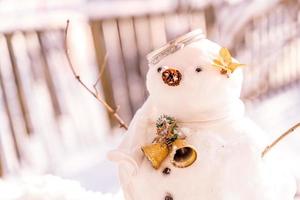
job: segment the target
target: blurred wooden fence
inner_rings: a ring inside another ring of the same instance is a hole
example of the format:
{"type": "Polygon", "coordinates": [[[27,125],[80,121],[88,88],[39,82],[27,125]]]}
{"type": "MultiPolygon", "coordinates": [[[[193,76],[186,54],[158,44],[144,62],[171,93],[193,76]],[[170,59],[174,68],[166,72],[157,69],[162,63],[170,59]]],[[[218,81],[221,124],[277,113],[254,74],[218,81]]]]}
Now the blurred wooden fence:
{"type": "MultiPolygon", "coordinates": [[[[58,27],[53,29],[21,30],[0,34],[0,55],[1,115],[1,157],[5,167],[4,168],[6,172],[15,172],[24,167],[29,167],[33,165],[39,170],[53,170],[54,166],[63,161],[64,155],[83,150],[101,143],[101,131],[108,131],[106,127],[105,115],[103,115],[103,108],[95,102],[86,102],[85,96],[79,94],[85,92],[79,88],[70,72],[71,72],[67,65],[66,57],[64,53],[64,27],[58,27]]],[[[91,66],[85,66],[86,70],[97,73],[91,69],[91,66]]]]}
{"type": "MultiPolygon", "coordinates": [[[[1,124],[2,128],[0,136],[0,159],[2,163],[0,171],[13,172],[25,165],[35,165],[26,159],[32,156],[33,148],[29,151],[33,138],[40,142],[36,145],[40,154],[45,156],[43,161],[48,163],[39,167],[51,170],[51,166],[58,162],[61,152],[71,152],[78,148],[86,148],[97,143],[102,138],[98,135],[104,135],[100,119],[104,120],[103,113],[99,105],[80,96],[84,92],[76,83],[67,65],[64,52],[63,39],[64,25],[56,28],[25,29],[0,33],[0,46],[1,124]]],[[[156,1],[156,5],[138,3],[134,8],[124,4],[121,15],[118,10],[104,8],[97,4],[91,6],[83,28],[92,42],[91,60],[88,65],[79,67],[79,73],[90,80],[97,77],[106,53],[108,54],[108,62],[101,80],[101,86],[105,99],[114,107],[120,106],[120,113],[127,123],[146,98],[145,77],[148,68],[145,55],[152,50],[162,45],[167,41],[195,28],[201,28],[208,33],[208,39],[215,29],[214,18],[215,13],[212,5],[190,6],[183,4],[171,4],[167,6],[159,6],[156,1]]],[[[243,99],[252,100],[294,83],[300,80],[299,50],[299,7],[297,3],[292,1],[287,3],[279,4],[271,11],[254,18],[245,23],[238,35],[234,36],[234,45],[232,49],[238,58],[249,65],[245,70],[245,79],[243,91],[243,99]]],[[[73,42],[82,43],[82,36],[74,36],[73,42]]]]}
{"type": "Polygon", "coordinates": [[[233,37],[235,38],[232,42],[233,46],[232,48],[238,58],[248,65],[246,66],[244,71],[245,77],[242,98],[249,101],[259,98],[267,97],[276,93],[283,89],[288,88],[293,85],[299,83],[300,79],[300,4],[296,1],[282,1],[282,2],[258,16],[249,19],[233,37]]]}

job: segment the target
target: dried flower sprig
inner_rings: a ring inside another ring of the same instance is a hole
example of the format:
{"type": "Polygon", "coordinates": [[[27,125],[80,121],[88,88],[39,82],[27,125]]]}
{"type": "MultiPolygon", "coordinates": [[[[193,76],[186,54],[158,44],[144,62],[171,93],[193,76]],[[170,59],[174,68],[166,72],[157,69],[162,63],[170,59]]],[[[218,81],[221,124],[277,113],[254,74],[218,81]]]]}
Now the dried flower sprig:
{"type": "Polygon", "coordinates": [[[168,145],[169,146],[177,139],[179,138],[178,130],[177,129],[178,127],[175,118],[171,117],[167,115],[161,115],[158,119],[156,123],[157,132],[157,136],[154,140],[154,142],[164,143],[168,145]]]}
{"type": "Polygon", "coordinates": [[[219,52],[217,59],[214,59],[212,65],[218,68],[219,69],[221,74],[225,74],[228,76],[232,73],[239,67],[241,67],[245,65],[243,64],[233,62],[233,60],[229,51],[227,48],[222,47],[219,52]]]}
{"type": "Polygon", "coordinates": [[[107,111],[116,119],[120,126],[120,127],[125,129],[126,131],[128,128],[124,121],[117,112],[119,110],[113,108],[104,100],[103,100],[98,91],[96,87],[96,85],[101,77],[104,69],[107,58],[107,56],[105,56],[104,62],[102,66],[102,70],[100,72],[95,84],[93,85],[94,91],[87,86],[81,79],[81,78],[77,72],[76,72],[71,60],[69,53],[68,44],[67,40],[69,24],[69,20],[67,20],[67,24],[65,30],[64,45],[65,54],[70,68],[74,76],[79,83],[95,98],[102,104],[103,104],[107,111]]]}

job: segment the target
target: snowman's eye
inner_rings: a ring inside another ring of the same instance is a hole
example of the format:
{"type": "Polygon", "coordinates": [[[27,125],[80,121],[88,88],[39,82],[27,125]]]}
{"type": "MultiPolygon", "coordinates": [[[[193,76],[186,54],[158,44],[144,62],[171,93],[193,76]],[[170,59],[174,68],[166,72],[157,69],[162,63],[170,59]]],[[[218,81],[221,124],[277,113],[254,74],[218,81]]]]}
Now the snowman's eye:
{"type": "Polygon", "coordinates": [[[199,67],[198,67],[194,70],[198,73],[202,71],[203,70],[199,67]]]}
{"type": "Polygon", "coordinates": [[[162,68],[163,67],[159,67],[158,69],[157,67],[157,72],[161,72],[162,68]]]}

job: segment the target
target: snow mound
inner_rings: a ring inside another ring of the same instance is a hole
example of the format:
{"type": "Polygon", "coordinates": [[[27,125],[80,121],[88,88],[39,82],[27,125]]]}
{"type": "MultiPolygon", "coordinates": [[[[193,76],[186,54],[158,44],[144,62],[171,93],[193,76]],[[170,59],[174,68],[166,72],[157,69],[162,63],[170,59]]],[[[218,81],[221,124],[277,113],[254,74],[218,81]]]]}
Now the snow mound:
{"type": "Polygon", "coordinates": [[[0,180],[0,200],[123,200],[121,191],[116,194],[114,194],[89,191],[82,187],[79,182],[72,180],[68,180],[58,177],[51,175],[45,175],[43,176],[31,176],[23,177],[18,179],[0,180]]]}

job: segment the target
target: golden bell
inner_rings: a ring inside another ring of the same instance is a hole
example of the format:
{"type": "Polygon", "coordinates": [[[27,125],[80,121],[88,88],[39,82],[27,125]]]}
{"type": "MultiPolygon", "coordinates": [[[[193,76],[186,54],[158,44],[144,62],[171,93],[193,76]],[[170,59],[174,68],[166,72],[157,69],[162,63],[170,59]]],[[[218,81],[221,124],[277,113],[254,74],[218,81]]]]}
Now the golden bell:
{"type": "Polygon", "coordinates": [[[178,139],[173,142],[171,156],[171,161],[174,166],[180,168],[184,168],[189,166],[194,163],[197,158],[197,153],[194,147],[190,145],[187,144],[186,140],[182,139],[178,139]]]}
{"type": "Polygon", "coordinates": [[[158,169],[163,161],[165,160],[169,153],[169,150],[167,145],[163,143],[155,143],[148,145],[141,148],[144,154],[151,163],[153,167],[153,168],[158,169]]]}

